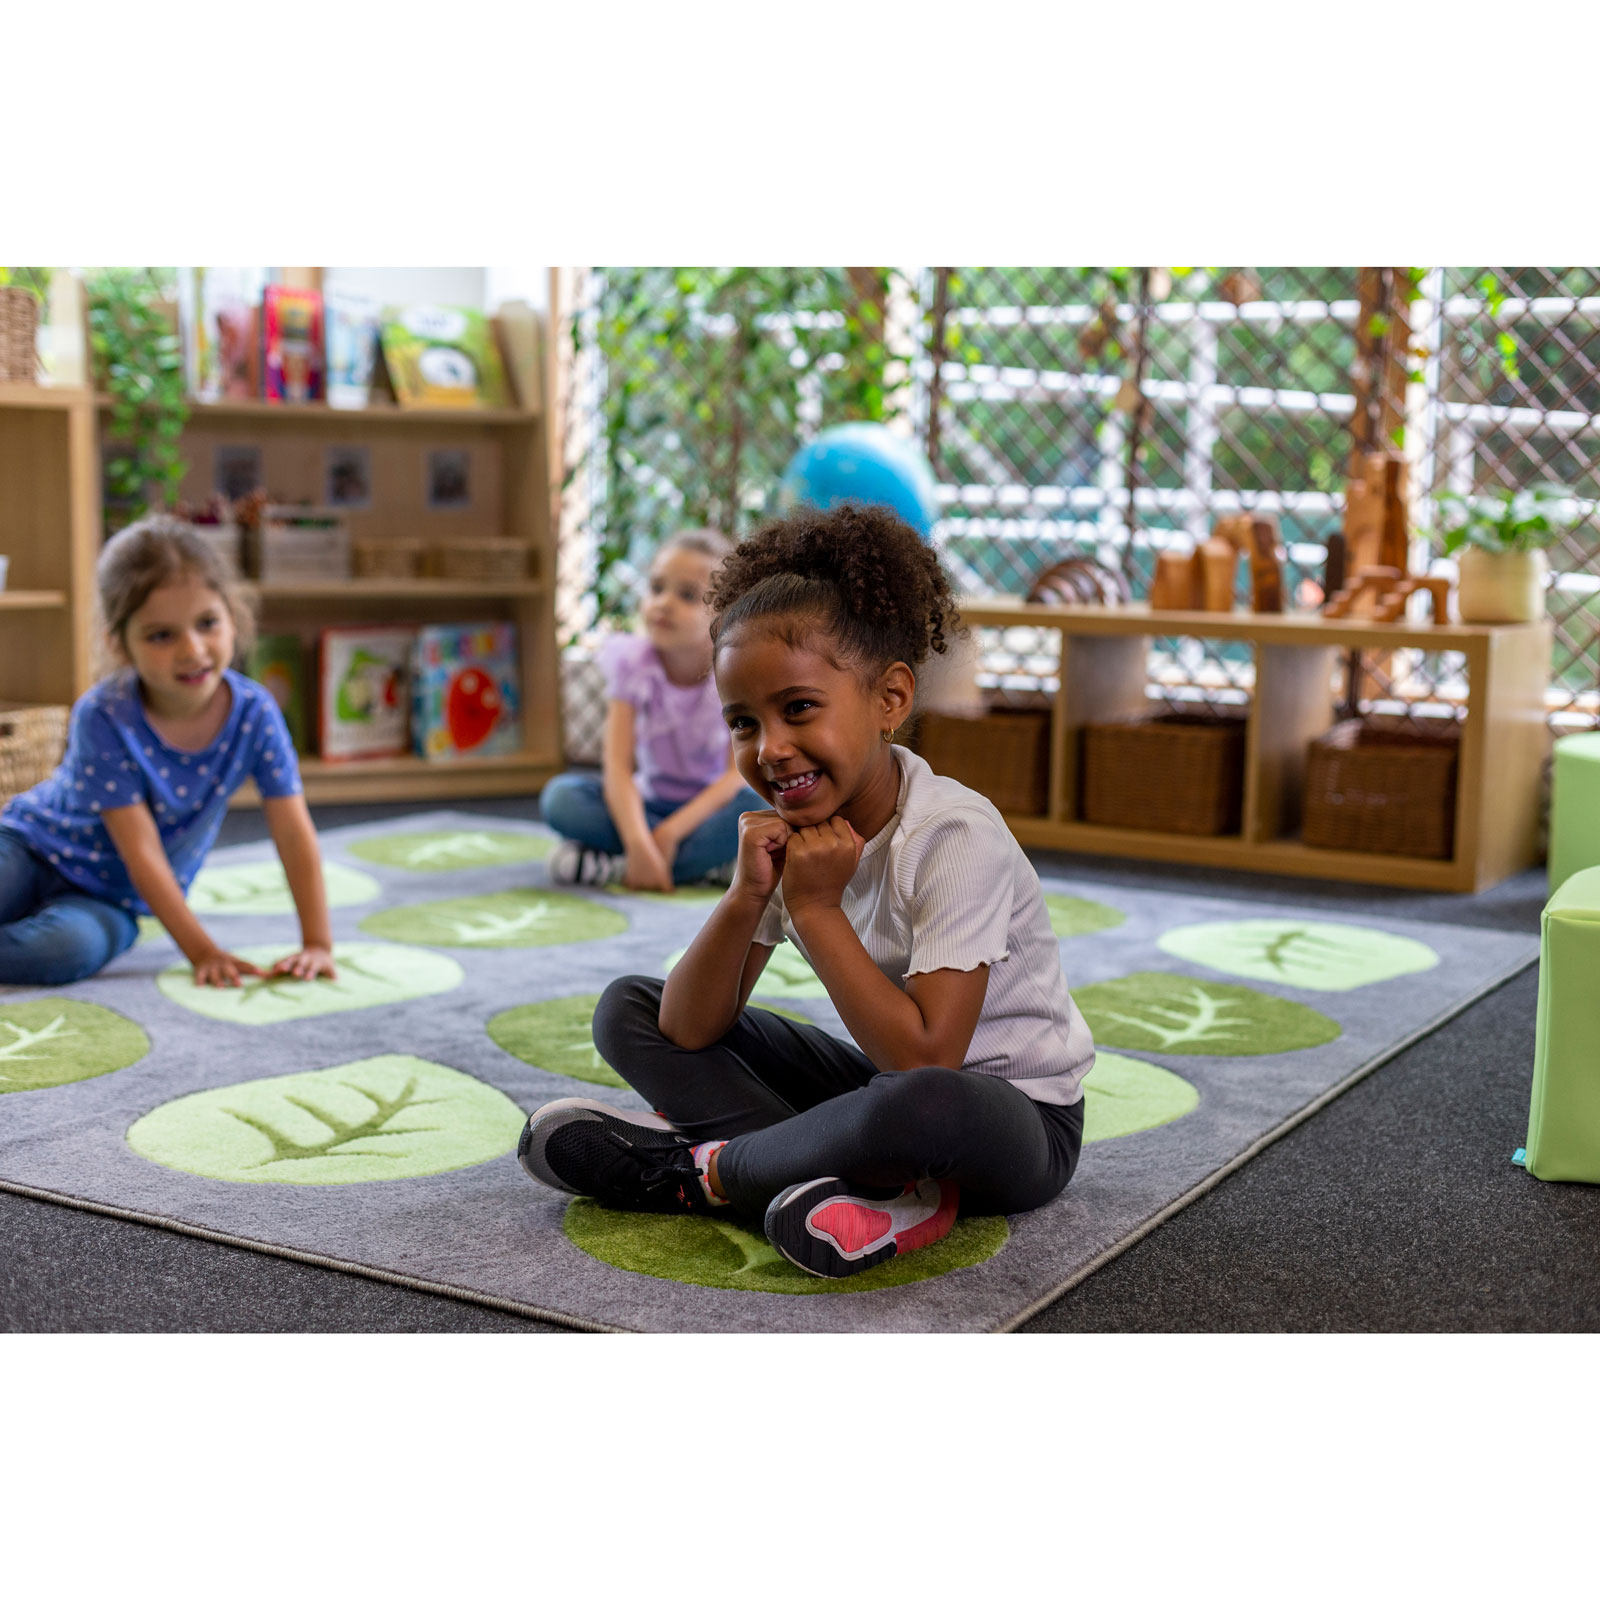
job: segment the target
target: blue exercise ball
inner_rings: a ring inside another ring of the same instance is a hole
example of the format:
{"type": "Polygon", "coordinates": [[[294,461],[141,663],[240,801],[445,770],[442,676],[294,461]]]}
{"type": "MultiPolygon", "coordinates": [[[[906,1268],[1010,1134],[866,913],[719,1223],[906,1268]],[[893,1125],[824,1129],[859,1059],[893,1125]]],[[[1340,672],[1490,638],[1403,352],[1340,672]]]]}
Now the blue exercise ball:
{"type": "Polygon", "coordinates": [[[783,515],[803,503],[824,511],[847,500],[887,506],[925,537],[930,534],[938,517],[936,481],[926,458],[911,440],[895,433],[880,423],[842,424],[826,429],[794,455],[779,485],[778,504],[783,515]]]}

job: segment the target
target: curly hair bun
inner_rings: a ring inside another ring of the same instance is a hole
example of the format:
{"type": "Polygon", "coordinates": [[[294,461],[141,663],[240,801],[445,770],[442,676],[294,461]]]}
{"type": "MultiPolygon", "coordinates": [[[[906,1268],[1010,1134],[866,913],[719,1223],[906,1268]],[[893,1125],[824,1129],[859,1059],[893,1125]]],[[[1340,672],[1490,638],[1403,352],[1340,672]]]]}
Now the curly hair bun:
{"type": "Polygon", "coordinates": [[[733,549],[711,584],[712,636],[719,644],[732,630],[753,623],[805,618],[826,634],[842,655],[873,675],[899,660],[915,669],[933,652],[943,653],[961,628],[952,585],[934,550],[898,514],[883,506],[846,502],[826,511],[804,508],[758,529],[733,549]]]}

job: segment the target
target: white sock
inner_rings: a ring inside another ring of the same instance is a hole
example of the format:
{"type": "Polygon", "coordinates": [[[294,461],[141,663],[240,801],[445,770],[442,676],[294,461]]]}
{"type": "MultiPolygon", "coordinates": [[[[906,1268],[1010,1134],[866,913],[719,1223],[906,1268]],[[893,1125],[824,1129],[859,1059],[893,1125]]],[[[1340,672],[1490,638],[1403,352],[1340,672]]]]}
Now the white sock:
{"type": "Polygon", "coordinates": [[[697,1170],[701,1187],[709,1203],[714,1206],[726,1205],[730,1202],[714,1193],[710,1183],[709,1168],[711,1159],[728,1141],[720,1140],[702,1143],[691,1148],[691,1155],[697,1170]]]}

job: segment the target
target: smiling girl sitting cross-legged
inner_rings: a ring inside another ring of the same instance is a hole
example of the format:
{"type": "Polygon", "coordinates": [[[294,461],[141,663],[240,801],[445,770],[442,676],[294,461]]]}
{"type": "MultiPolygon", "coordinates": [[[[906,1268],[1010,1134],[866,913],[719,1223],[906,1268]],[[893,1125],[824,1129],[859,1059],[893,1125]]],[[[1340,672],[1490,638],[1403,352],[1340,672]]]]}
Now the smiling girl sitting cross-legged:
{"type": "Polygon", "coordinates": [[[916,668],[958,623],[950,584],[933,551],[889,510],[851,504],[770,524],[734,550],[713,583],[715,676],[740,773],[772,809],[743,815],[734,881],[668,979],[622,977],[604,992],[593,1019],[598,1051],[658,1112],[625,1112],[593,1100],[557,1100],[530,1116],[518,1153],[526,1171],[546,1185],[635,1211],[695,1213],[726,1205],[764,1224],[769,1241],[798,1267],[823,1276],[845,1276],[944,1237],[958,1213],[1022,1212],[1051,1200],[1069,1181],[1082,1143],[1084,1078],[1095,1057],[1090,1034],[1068,991],[1037,876],[993,805],[890,741],[912,709],[916,668]],[[792,938],[817,973],[855,1044],[745,1005],[775,945],[792,938]]]}

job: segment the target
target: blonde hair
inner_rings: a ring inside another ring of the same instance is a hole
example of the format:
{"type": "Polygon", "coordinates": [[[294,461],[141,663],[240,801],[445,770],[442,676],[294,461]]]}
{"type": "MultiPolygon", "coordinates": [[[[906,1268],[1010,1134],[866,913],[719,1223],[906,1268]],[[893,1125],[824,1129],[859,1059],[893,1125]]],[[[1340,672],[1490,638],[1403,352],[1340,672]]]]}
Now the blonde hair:
{"type": "Polygon", "coordinates": [[[733,551],[733,543],[720,533],[710,528],[694,528],[680,531],[667,539],[658,547],[657,556],[675,549],[687,550],[710,557],[714,566],[718,565],[733,551]]]}
{"type": "MultiPolygon", "coordinates": [[[[182,577],[193,576],[215,592],[229,611],[236,637],[234,666],[248,654],[255,638],[255,618],[239,586],[213,545],[188,522],[166,513],[154,513],[123,528],[106,543],[97,562],[96,578],[99,604],[106,637],[126,661],[126,630],[130,621],[157,588],[182,577]]],[[[106,664],[109,671],[124,663],[113,661],[106,664]]]]}

